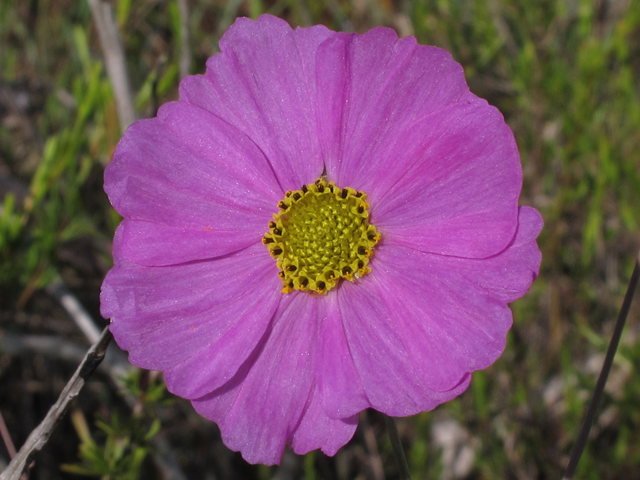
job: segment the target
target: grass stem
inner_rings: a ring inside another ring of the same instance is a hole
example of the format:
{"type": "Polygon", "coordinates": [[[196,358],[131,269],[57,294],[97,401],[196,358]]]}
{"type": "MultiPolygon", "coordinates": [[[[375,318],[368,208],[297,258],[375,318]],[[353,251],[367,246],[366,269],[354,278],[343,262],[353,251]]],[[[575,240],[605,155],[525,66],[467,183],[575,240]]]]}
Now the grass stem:
{"type": "Polygon", "coordinates": [[[411,477],[409,468],[401,442],[395,419],[387,415],[384,415],[387,429],[398,467],[400,478],[402,480],[411,480],[411,477]]]}
{"type": "Polygon", "coordinates": [[[592,398],[590,403],[564,475],[562,480],[569,480],[573,478],[579,461],[584,450],[605,387],[619,343],[624,325],[629,312],[632,300],[640,278],[640,252],[638,253],[635,264],[615,327],[592,398]]]}

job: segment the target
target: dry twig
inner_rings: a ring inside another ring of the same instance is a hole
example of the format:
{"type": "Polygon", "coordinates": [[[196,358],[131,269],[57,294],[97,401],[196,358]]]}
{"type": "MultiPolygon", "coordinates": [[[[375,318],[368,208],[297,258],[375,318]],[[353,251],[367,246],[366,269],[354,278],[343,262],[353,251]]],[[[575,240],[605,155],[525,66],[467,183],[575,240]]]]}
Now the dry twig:
{"type": "MultiPolygon", "coordinates": [[[[46,291],[56,298],[89,340],[94,344],[100,336],[96,323],[73,294],[62,281],[58,279],[46,291]]],[[[134,412],[137,407],[138,401],[125,386],[124,378],[128,375],[131,367],[120,350],[110,349],[107,353],[106,370],[112,382],[128,405],[134,412]]],[[[166,477],[175,480],[182,480],[186,478],[180,468],[168,442],[163,437],[156,437],[153,442],[157,450],[152,456],[160,471],[165,472],[166,477]]],[[[41,338],[39,346],[44,346],[41,338]]]]}
{"type": "Polygon", "coordinates": [[[563,480],[571,480],[575,473],[579,461],[586,445],[605,387],[621,337],[624,326],[630,309],[634,294],[637,289],[640,282],[640,251],[635,260],[635,264],[621,308],[614,329],[600,373],[578,437],[572,450],[569,462],[563,476],[563,480]]]}
{"type": "MultiPolygon", "coordinates": [[[[60,279],[59,279],[47,288],[47,292],[58,300],[92,344],[101,337],[96,323],[79,301],[60,279]]],[[[127,388],[124,380],[132,368],[120,350],[111,348],[106,354],[106,370],[112,382],[128,405],[135,412],[138,407],[138,401],[127,388]]],[[[153,459],[159,470],[163,473],[165,478],[173,480],[182,480],[186,479],[168,442],[162,437],[157,437],[152,440],[157,452],[152,453],[153,459]]],[[[44,342],[41,338],[37,346],[44,347],[44,342]]]]}
{"type": "Polygon", "coordinates": [[[0,434],[10,457],[12,459],[16,456],[16,451],[5,423],[2,415],[0,411],[0,434]]]}
{"type": "Polygon", "coordinates": [[[100,331],[91,317],[74,295],[69,290],[61,280],[52,283],[46,290],[49,294],[56,298],[69,314],[88,340],[90,344],[96,343],[101,335],[100,331]]]}
{"type": "Polygon", "coordinates": [[[81,361],[86,353],[86,349],[74,343],[62,339],[57,336],[49,335],[24,335],[16,334],[4,331],[0,331],[0,350],[3,354],[11,356],[26,355],[32,356],[35,353],[40,354],[70,362],[77,363],[81,361]]]}
{"type": "Polygon", "coordinates": [[[108,74],[113,87],[121,129],[123,133],[128,126],[136,120],[132,94],[127,73],[124,53],[110,4],[101,0],[88,0],[98,32],[106,64],[108,74]]]}
{"type": "Polygon", "coordinates": [[[371,475],[374,480],[385,480],[383,463],[379,452],[373,427],[371,424],[371,415],[370,411],[366,411],[361,415],[360,422],[364,436],[365,444],[369,454],[369,464],[371,471],[371,475]]]}
{"type": "Polygon", "coordinates": [[[89,377],[102,361],[105,355],[107,347],[112,337],[109,329],[105,328],[97,343],[90,348],[76,371],[63,390],[57,401],[50,409],[45,418],[29,436],[26,442],[4,471],[0,475],[0,480],[18,480],[21,476],[34,454],[41,450],[48,441],[50,436],[59,420],[66,411],[70,403],[79,393],[89,377]]]}
{"type": "Polygon", "coordinates": [[[191,54],[189,32],[189,13],[187,0],[177,0],[178,7],[180,15],[180,37],[181,49],[179,66],[180,70],[180,76],[184,77],[190,73],[191,58],[191,54]]]}
{"type": "MultiPolygon", "coordinates": [[[[5,423],[2,415],[0,412],[0,432],[3,441],[11,460],[15,457],[17,452],[16,451],[5,423]]],[[[20,480],[28,480],[28,473],[24,473],[20,478],[20,480]]]]}
{"type": "Polygon", "coordinates": [[[395,456],[401,480],[411,480],[410,470],[408,465],[397,427],[396,420],[388,415],[384,415],[385,422],[395,456]]]}

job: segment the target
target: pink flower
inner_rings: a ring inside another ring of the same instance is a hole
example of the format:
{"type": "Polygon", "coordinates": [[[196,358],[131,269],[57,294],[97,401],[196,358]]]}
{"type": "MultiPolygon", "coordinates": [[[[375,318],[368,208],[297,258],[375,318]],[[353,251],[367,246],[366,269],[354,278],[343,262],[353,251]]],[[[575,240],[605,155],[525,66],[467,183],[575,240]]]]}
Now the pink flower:
{"type": "Polygon", "coordinates": [[[371,407],[392,416],[413,415],[456,397],[468,387],[472,371],[488,367],[501,354],[513,318],[507,304],[525,294],[537,274],[541,257],[535,241],[543,222],[534,209],[517,205],[523,177],[514,136],[497,110],[469,92],[461,67],[442,49],[417,45],[413,37],[399,39],[391,29],[377,28],[363,35],[335,33],[322,26],[292,30],[283,20],[265,15],[254,21],[240,17],[219,42],[221,51],[208,61],[206,75],[185,77],[180,86],[180,101],[163,105],[156,118],[135,122],[124,135],[105,174],[105,189],[113,206],[124,218],[114,238],[114,266],[102,285],[102,310],[119,345],[129,352],[131,362],[143,368],[163,370],[169,391],[191,400],[196,410],[219,425],[224,443],[250,462],[277,464],[287,443],[299,454],[318,448],[331,456],[354,435],[359,411],[371,407]]]}

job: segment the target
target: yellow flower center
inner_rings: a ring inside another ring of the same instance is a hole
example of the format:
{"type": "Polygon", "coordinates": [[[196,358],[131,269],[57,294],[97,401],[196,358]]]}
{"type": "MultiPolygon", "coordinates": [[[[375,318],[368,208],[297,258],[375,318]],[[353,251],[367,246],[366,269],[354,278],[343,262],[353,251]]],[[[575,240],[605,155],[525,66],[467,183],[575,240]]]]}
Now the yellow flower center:
{"type": "Polygon", "coordinates": [[[369,205],[366,201],[366,194],[348,187],[341,188],[321,177],[316,182],[304,186],[299,190],[286,192],[285,197],[278,205],[279,211],[269,225],[269,231],[263,236],[263,242],[276,260],[284,286],[283,293],[289,293],[294,290],[313,291],[324,294],[336,286],[341,278],[351,281],[370,272],[368,265],[375,246],[381,238],[374,226],[369,223],[369,205]]]}

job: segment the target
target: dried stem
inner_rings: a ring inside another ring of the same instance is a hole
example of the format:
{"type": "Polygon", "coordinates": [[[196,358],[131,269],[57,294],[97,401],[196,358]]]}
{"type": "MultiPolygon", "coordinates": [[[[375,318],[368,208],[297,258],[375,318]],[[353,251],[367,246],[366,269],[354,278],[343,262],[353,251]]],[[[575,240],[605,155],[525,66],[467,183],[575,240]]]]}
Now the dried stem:
{"type": "Polygon", "coordinates": [[[0,434],[4,443],[8,453],[11,459],[15,458],[16,451],[2,415],[0,411],[0,434]]]}
{"type": "Polygon", "coordinates": [[[612,366],[613,361],[630,308],[632,300],[640,278],[640,252],[638,253],[635,264],[615,327],[596,386],[579,434],[571,454],[570,459],[562,480],[569,480],[573,478],[579,461],[586,445],[589,434],[594,421],[597,410],[603,394],[606,382],[612,366]]]}
{"type": "Polygon", "coordinates": [[[99,339],[101,335],[100,330],[92,318],[73,294],[69,290],[61,280],[57,280],[46,289],[47,293],[56,298],[69,314],[88,340],[90,344],[96,343],[99,339]]]}
{"type": "MultiPolygon", "coordinates": [[[[89,340],[94,343],[98,340],[100,334],[95,322],[77,299],[61,280],[57,280],[46,291],[56,298],[89,340]]],[[[121,351],[112,349],[106,355],[107,359],[105,363],[108,375],[124,399],[134,412],[140,408],[138,399],[134,398],[126,387],[123,379],[126,377],[131,367],[121,351]]],[[[153,455],[153,460],[160,470],[166,473],[166,477],[175,480],[185,480],[185,475],[181,470],[168,442],[162,437],[153,438],[153,443],[157,450],[153,455]]],[[[37,345],[43,347],[46,342],[41,341],[37,345]]],[[[32,346],[36,346],[32,340],[32,346]]]]}
{"type": "Polygon", "coordinates": [[[217,35],[221,36],[223,32],[225,32],[238,16],[238,12],[245,2],[242,0],[229,0],[226,4],[222,13],[221,19],[218,23],[217,28],[217,35]]]}
{"type": "Polygon", "coordinates": [[[190,73],[191,58],[191,54],[189,32],[189,12],[187,0],[177,0],[178,8],[180,16],[180,59],[179,63],[180,75],[182,78],[190,73]]]}
{"type": "Polygon", "coordinates": [[[110,4],[101,0],[88,0],[98,32],[106,64],[108,74],[114,91],[121,130],[123,133],[129,125],[135,121],[136,117],[128,74],[127,73],[124,52],[110,4]]]}
{"type": "Polygon", "coordinates": [[[383,464],[376,441],[376,437],[371,422],[371,411],[364,411],[360,422],[363,432],[365,444],[369,454],[369,464],[371,471],[371,476],[373,480],[385,480],[383,464]]]}
{"type": "Polygon", "coordinates": [[[400,479],[403,480],[411,480],[411,477],[409,468],[401,442],[395,419],[384,414],[386,425],[398,467],[400,479]]]}
{"type": "Polygon", "coordinates": [[[302,457],[296,455],[290,450],[286,450],[282,457],[280,465],[276,472],[270,480],[295,480],[300,478],[301,460],[302,457]]]}
{"type": "MultiPolygon", "coordinates": [[[[16,451],[9,433],[3,418],[2,414],[0,412],[0,433],[10,458],[13,459],[16,455],[16,451]]],[[[28,473],[24,472],[20,478],[20,480],[28,480],[28,473]]]]}
{"type": "Polygon", "coordinates": [[[74,343],[61,339],[57,336],[51,335],[24,335],[11,333],[4,331],[0,331],[0,351],[4,354],[12,356],[23,355],[27,355],[31,356],[35,353],[59,359],[70,362],[77,363],[81,361],[86,353],[86,349],[74,343]]]}
{"type": "Polygon", "coordinates": [[[26,442],[4,471],[0,475],[0,480],[19,480],[33,455],[43,448],[61,417],[66,411],[70,403],[80,392],[87,380],[103,359],[112,336],[108,328],[105,328],[97,343],[90,348],[80,365],[63,390],[57,401],[50,409],[45,418],[29,436],[26,442]]]}

